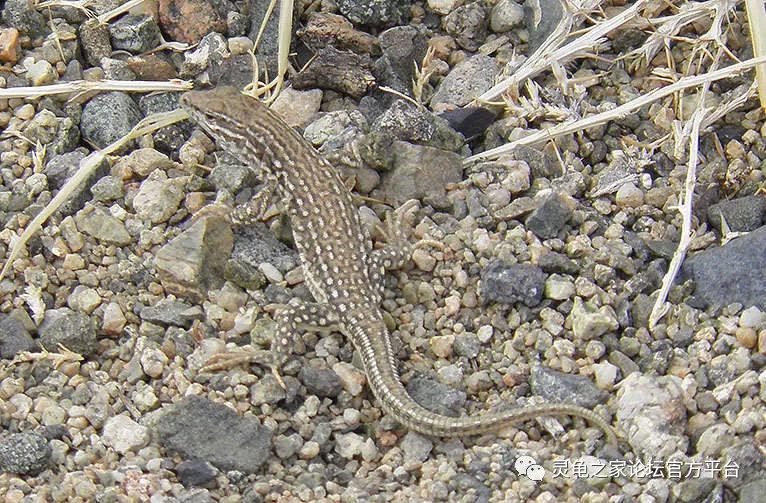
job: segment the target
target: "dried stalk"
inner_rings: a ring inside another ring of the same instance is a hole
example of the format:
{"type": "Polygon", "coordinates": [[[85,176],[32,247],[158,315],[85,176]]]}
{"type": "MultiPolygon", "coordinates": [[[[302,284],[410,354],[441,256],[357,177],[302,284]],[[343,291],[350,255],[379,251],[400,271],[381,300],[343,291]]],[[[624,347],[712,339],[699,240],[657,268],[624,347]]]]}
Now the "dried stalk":
{"type": "Polygon", "coordinates": [[[168,92],[189,90],[194,86],[191,82],[178,79],[174,79],[167,81],[133,81],[111,80],[89,81],[81,80],[66,82],[44,86],[19,87],[0,89],[0,98],[19,98],[32,99],[51,95],[97,91],[149,92],[160,91],[168,92]]]}

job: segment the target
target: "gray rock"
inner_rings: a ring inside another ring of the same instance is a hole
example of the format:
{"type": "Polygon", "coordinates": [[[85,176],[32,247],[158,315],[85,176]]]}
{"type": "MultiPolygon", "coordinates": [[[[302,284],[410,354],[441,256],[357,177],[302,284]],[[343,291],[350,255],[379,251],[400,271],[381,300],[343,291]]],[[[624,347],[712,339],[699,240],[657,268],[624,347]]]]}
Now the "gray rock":
{"type": "Polygon", "coordinates": [[[404,453],[405,462],[422,462],[426,460],[433,448],[433,443],[429,438],[415,432],[409,431],[402,440],[400,446],[404,453]]]}
{"type": "Polygon", "coordinates": [[[171,406],[165,407],[166,411],[157,421],[155,429],[163,446],[171,452],[175,452],[188,459],[201,459],[209,462],[221,470],[237,470],[247,473],[254,473],[271,455],[271,430],[263,426],[254,417],[241,417],[228,407],[197,396],[190,396],[171,406]]]}
{"type": "Polygon", "coordinates": [[[253,169],[232,156],[224,152],[218,152],[216,155],[216,164],[211,173],[209,174],[208,179],[215,187],[219,191],[225,190],[232,194],[236,194],[245,187],[252,184],[256,181],[253,169]]]}
{"type": "Polygon", "coordinates": [[[495,78],[501,69],[495,58],[478,54],[458,63],[445,77],[439,85],[431,99],[431,108],[441,104],[450,104],[458,106],[464,106],[493,86],[495,78]]]}
{"type": "Polygon", "coordinates": [[[0,358],[5,359],[12,359],[21,352],[26,351],[31,351],[35,349],[35,344],[29,332],[21,321],[11,316],[7,316],[0,323],[0,358]]]}
{"type": "Polygon", "coordinates": [[[226,40],[220,33],[213,32],[204,36],[197,47],[193,50],[187,51],[184,55],[184,61],[181,66],[179,74],[183,77],[190,78],[212,67],[219,67],[223,61],[229,54],[229,52],[226,40]]]}
{"type": "Polygon", "coordinates": [[[545,367],[537,365],[532,368],[530,379],[531,388],[534,394],[542,396],[548,401],[553,402],[572,403],[587,408],[592,408],[606,400],[609,395],[605,391],[598,389],[591,380],[584,376],[568,374],[545,367]]]}
{"type": "Polygon", "coordinates": [[[372,134],[387,134],[394,139],[451,151],[459,151],[464,142],[464,138],[450,127],[447,121],[431,113],[423,108],[419,108],[403,100],[397,100],[374,121],[370,129],[372,134]]]}
{"type": "MultiPolygon", "coordinates": [[[[167,126],[153,133],[154,148],[162,152],[168,154],[172,152],[176,152],[191,134],[194,128],[194,124],[189,120],[167,126]]],[[[156,94],[152,93],[140,97],[138,101],[140,110],[146,115],[159,112],[166,112],[178,108],[178,95],[181,93],[173,93],[169,92],[156,94]]]]}
{"type": "Polygon", "coordinates": [[[459,182],[462,178],[463,167],[461,157],[457,154],[430,147],[414,145],[396,140],[391,147],[393,166],[391,170],[383,173],[379,187],[373,193],[374,198],[380,190],[380,196],[388,202],[399,203],[412,198],[432,200],[432,202],[441,206],[440,201],[446,194],[445,188],[447,184],[459,182]]]}
{"type": "Polygon", "coordinates": [[[284,274],[298,265],[298,257],[296,253],[276,238],[276,236],[261,222],[239,229],[234,241],[234,247],[232,253],[232,259],[257,268],[264,262],[272,265],[284,274]]]}
{"type": "Polygon", "coordinates": [[[481,346],[478,339],[475,334],[460,334],[455,337],[455,340],[453,346],[455,354],[469,358],[475,358],[479,353],[481,346]]]}
{"type": "Polygon", "coordinates": [[[0,471],[22,475],[36,475],[49,467],[51,460],[52,450],[46,438],[35,433],[27,432],[22,432],[6,436],[0,443],[0,471]]]}
{"type": "Polygon", "coordinates": [[[752,252],[766,247],[766,225],[720,247],[710,248],[688,257],[684,263],[683,270],[685,274],[693,279],[696,286],[694,296],[708,305],[720,307],[738,302],[744,306],[756,306],[762,310],[766,310],[766,282],[761,274],[753,274],[753,271],[763,271],[766,266],[766,254],[752,252]]]}
{"type": "Polygon", "coordinates": [[[111,38],[111,42],[114,49],[125,50],[135,54],[139,54],[154,48],[158,45],[160,38],[160,30],[154,16],[146,15],[135,15],[129,14],[120,18],[110,25],[109,29],[111,38]]]}
{"type": "Polygon", "coordinates": [[[746,503],[759,501],[766,492],[766,478],[760,478],[744,485],[739,488],[739,503],[746,503]]]}
{"type": "Polygon", "coordinates": [[[762,225],[764,213],[766,210],[766,198],[759,194],[743,197],[731,200],[724,200],[712,205],[708,208],[707,215],[708,220],[712,226],[721,232],[721,215],[725,220],[731,232],[747,232],[755,230],[762,225]]]}
{"type": "Polygon", "coordinates": [[[27,139],[34,143],[39,142],[46,145],[46,152],[47,156],[54,156],[71,151],[79,145],[80,136],[78,128],[70,117],[58,117],[54,114],[60,112],[57,107],[52,107],[57,111],[46,110],[42,110],[34,116],[26,126],[24,130],[24,134],[27,139]]]}
{"type": "Polygon", "coordinates": [[[640,367],[624,353],[617,350],[609,352],[608,361],[619,368],[623,376],[627,376],[634,372],[639,372],[640,367]]]}
{"type": "Polygon", "coordinates": [[[523,7],[513,0],[499,0],[493,7],[490,14],[490,26],[493,32],[501,33],[509,31],[522,23],[524,16],[523,7]]]}
{"type": "Polygon", "coordinates": [[[425,408],[433,412],[451,417],[455,417],[459,416],[459,411],[464,407],[466,400],[466,395],[463,391],[458,391],[436,381],[426,378],[412,378],[407,384],[406,388],[409,395],[418,403],[425,408]]]}
{"type": "Polygon", "coordinates": [[[103,68],[105,78],[113,80],[126,80],[124,81],[138,80],[136,74],[130,68],[126,61],[110,58],[102,58],[100,66],[103,68]]]}
{"type": "Polygon", "coordinates": [[[102,202],[106,202],[121,199],[124,195],[123,183],[121,179],[114,176],[109,175],[102,178],[90,187],[90,191],[95,201],[102,202]]]}
{"type": "Polygon", "coordinates": [[[205,317],[202,309],[196,305],[193,306],[179,300],[164,299],[155,305],[144,307],[140,312],[140,318],[145,321],[166,326],[175,326],[189,328],[195,320],[201,320],[205,317]]]}
{"type": "Polygon", "coordinates": [[[274,440],[274,447],[276,455],[281,459],[287,459],[294,455],[303,446],[303,441],[300,435],[296,433],[289,435],[278,435],[274,440]]]}
{"type": "Polygon", "coordinates": [[[220,472],[210,463],[200,459],[193,459],[179,463],[175,470],[178,478],[185,487],[195,487],[204,486],[212,481],[220,472]]]}
{"type": "Polygon", "coordinates": [[[485,303],[498,302],[508,304],[519,302],[531,307],[538,305],[542,299],[546,277],[545,273],[538,267],[528,264],[517,264],[509,265],[497,260],[487,265],[481,272],[482,292],[485,303]]]}
{"type": "Polygon", "coordinates": [[[338,10],[355,25],[367,25],[382,28],[405,23],[409,16],[409,2],[402,0],[337,0],[338,10]]]}
{"type": "Polygon", "coordinates": [[[124,223],[110,214],[104,208],[99,205],[88,204],[75,215],[74,219],[78,229],[79,230],[103,242],[123,246],[127,245],[132,242],[132,238],[125,227],[124,223]]]}
{"type": "Polygon", "coordinates": [[[18,29],[20,33],[29,35],[31,39],[47,35],[50,31],[45,18],[42,13],[37,11],[34,6],[35,2],[32,0],[7,0],[2,10],[1,16],[5,25],[18,29]]]}
{"type": "Polygon", "coordinates": [[[319,369],[308,366],[303,366],[298,375],[298,379],[306,386],[307,390],[312,394],[322,398],[328,397],[333,398],[338,396],[342,390],[342,382],[336,373],[330,369],[319,369]]]}
{"type": "Polygon", "coordinates": [[[570,196],[560,193],[554,192],[545,197],[539,205],[525,220],[525,226],[536,235],[543,239],[550,239],[556,237],[559,231],[564,228],[575,209],[576,205],[576,201],[570,196]]]}
{"type": "Polygon", "coordinates": [[[251,403],[255,406],[265,404],[274,405],[287,398],[287,393],[273,376],[269,374],[264,377],[251,387],[251,403]]]}
{"type": "Polygon", "coordinates": [[[422,61],[427,49],[428,31],[423,25],[416,26],[395,26],[381,33],[377,39],[383,55],[373,63],[373,72],[379,85],[384,85],[405,93],[409,94],[414,76],[414,68],[413,61],[422,61]]]}
{"type": "Polygon", "coordinates": [[[112,52],[109,29],[108,25],[102,23],[95,19],[89,19],[79,25],[78,32],[78,37],[80,41],[83,53],[87,62],[92,66],[98,66],[102,58],[108,58],[112,52]]]}
{"type": "Polygon", "coordinates": [[[164,171],[158,169],[152,172],[147,179],[143,181],[138,191],[133,198],[133,206],[138,217],[153,224],[167,222],[175,213],[178,209],[185,196],[184,187],[187,177],[168,178],[164,171]]]}
{"type": "Polygon", "coordinates": [[[448,34],[454,37],[456,42],[463,48],[469,51],[476,51],[484,42],[488,33],[488,10],[484,3],[480,1],[476,1],[463,6],[459,7],[443,18],[443,27],[448,34]]]}
{"type": "MultiPolygon", "coordinates": [[[[85,157],[85,153],[80,149],[68,153],[55,156],[46,164],[43,173],[48,179],[48,187],[54,190],[60,189],[66,182],[80,168],[80,163],[85,157]]],[[[59,208],[58,213],[63,216],[70,215],[80,209],[91,197],[88,190],[98,179],[106,175],[109,169],[109,165],[104,159],[89,177],[76,187],[65,203],[59,208]]]]}
{"type": "Polygon", "coordinates": [[[635,373],[624,378],[617,393],[617,408],[616,415],[620,430],[626,434],[626,439],[636,453],[642,457],[651,457],[662,460],[677,452],[686,452],[688,440],[684,433],[686,422],[686,408],[679,378],[674,376],[646,376],[635,373]]]}
{"type": "Polygon", "coordinates": [[[49,351],[55,352],[59,351],[59,344],[72,351],[85,356],[92,354],[97,348],[97,341],[93,321],[87,316],[78,312],[74,312],[67,308],[63,308],[55,310],[48,310],[39,328],[40,344],[49,351]]]}
{"type": "MultiPolygon", "coordinates": [[[[766,481],[766,457],[752,439],[745,439],[723,450],[722,468],[728,464],[731,466],[737,466],[736,475],[730,482],[735,487],[745,484],[761,481],[766,481]]],[[[751,500],[744,499],[743,501],[756,501],[755,499],[751,500]]]]}
{"type": "Polygon", "coordinates": [[[562,4],[557,0],[525,0],[524,5],[525,25],[529,31],[528,54],[534,53],[553,31],[561,20],[563,13],[562,4]]]}
{"type": "Polygon", "coordinates": [[[99,148],[103,148],[125,135],[141,120],[142,116],[140,111],[134,100],[126,93],[116,91],[100,94],[94,97],[84,106],[82,114],[80,126],[82,137],[99,148]]]}
{"type": "Polygon", "coordinates": [[[576,276],[580,271],[580,267],[578,263],[568,258],[566,255],[555,252],[549,252],[539,257],[537,265],[546,273],[561,273],[576,276]]]}
{"type": "Polygon", "coordinates": [[[207,298],[207,291],[212,288],[219,288],[223,283],[223,274],[225,265],[233,246],[233,235],[230,227],[222,218],[216,217],[200,218],[188,229],[161,248],[157,253],[155,260],[155,266],[161,283],[169,293],[173,293],[196,303],[201,302],[207,298]]]}

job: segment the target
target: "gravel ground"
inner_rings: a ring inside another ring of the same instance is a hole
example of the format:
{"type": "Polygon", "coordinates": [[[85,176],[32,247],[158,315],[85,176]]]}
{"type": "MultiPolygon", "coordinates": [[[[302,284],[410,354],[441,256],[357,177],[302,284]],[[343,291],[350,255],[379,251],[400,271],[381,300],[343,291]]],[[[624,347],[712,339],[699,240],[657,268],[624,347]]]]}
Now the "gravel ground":
{"type": "MultiPolygon", "coordinates": [[[[309,299],[287,223],[275,210],[263,225],[232,230],[214,212],[193,221],[190,216],[215,200],[243,204],[261,187],[255,172],[224,154],[190,122],[175,124],[135,141],[99,166],[32,239],[0,287],[0,494],[5,502],[80,501],[116,502],[419,501],[754,502],[766,492],[766,253],[765,200],[759,191],[766,167],[763,113],[754,99],[722,116],[701,136],[690,253],[669,295],[670,311],[650,330],[648,315],[682,232],[678,194],[683,190],[688,150],[674,150],[673,120],[687,120],[697,105],[696,91],[650,104],[625,117],[490,161],[464,166],[462,159],[565,120],[609,110],[662,85],[651,69],[686,69],[698,60],[689,41],[708,31],[708,13],[647,65],[610,62],[646,44],[649,24],[639,22],[612,32],[598,58],[579,59],[562,71],[572,78],[568,96],[549,70],[508,109],[464,107],[515,68],[514,61],[539,47],[563,15],[559,2],[469,1],[336,0],[298,3],[294,67],[306,65],[272,106],[353,181],[363,222],[372,232],[387,210],[412,197],[421,201],[413,238],[439,240],[445,248],[418,248],[410,266],[387,276],[383,306],[406,389],[424,407],[452,416],[550,401],[576,403],[609,418],[624,443],[619,451],[604,445],[600,431],[576,418],[543,418],[480,437],[438,440],[407,431],[383,414],[367,388],[358,357],[341,334],[304,333],[283,370],[287,390],[259,365],[209,374],[199,370],[212,355],[244,345],[268,346],[278,306],[309,299]],[[418,108],[375,85],[413,95],[413,78],[430,73],[414,93],[426,106],[418,108]]],[[[7,0],[2,7],[0,89],[86,79],[147,80],[190,79],[196,87],[248,84],[253,72],[251,51],[267,1],[159,0],[100,24],[72,5],[35,9],[29,0],[7,0]],[[163,41],[198,44],[184,51],[155,50],[163,41]]],[[[149,113],[175,109],[177,94],[110,92],[0,100],[0,257],[91,152],[118,139],[149,113]]],[[[730,12],[727,45],[742,60],[751,55],[744,10],[730,12]]],[[[753,77],[746,75],[712,83],[706,102],[713,106],[744,93],[753,77]]],[[[268,22],[258,54],[273,76],[276,23],[268,22]]],[[[88,6],[99,15],[117,6],[118,0],[97,0],[88,6]]],[[[664,4],[652,7],[646,18],[676,13],[664,4]]],[[[627,7],[617,0],[604,9],[611,15],[627,7]]]]}

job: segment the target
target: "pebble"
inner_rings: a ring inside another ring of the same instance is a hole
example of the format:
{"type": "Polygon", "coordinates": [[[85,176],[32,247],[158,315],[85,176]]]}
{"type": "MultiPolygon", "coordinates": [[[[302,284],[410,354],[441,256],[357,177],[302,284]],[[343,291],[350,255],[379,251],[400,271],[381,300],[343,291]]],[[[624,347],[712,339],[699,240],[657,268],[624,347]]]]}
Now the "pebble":
{"type": "Polygon", "coordinates": [[[269,263],[264,262],[259,265],[259,269],[270,282],[276,284],[284,282],[284,277],[280,271],[276,267],[269,263]]]}
{"type": "Polygon", "coordinates": [[[615,201],[619,207],[626,208],[635,208],[644,203],[644,195],[642,190],[637,187],[632,183],[626,183],[620,187],[616,194],[615,201]]]}
{"type": "Polygon", "coordinates": [[[126,415],[122,414],[109,418],[104,425],[103,434],[103,439],[105,444],[112,447],[115,451],[121,454],[125,454],[131,451],[135,451],[147,445],[150,439],[148,428],[137,423],[126,415]]]}
{"type": "Polygon", "coordinates": [[[523,22],[524,16],[522,6],[517,3],[513,0],[499,0],[493,7],[490,13],[490,28],[497,33],[503,33],[509,31],[523,22]]]}

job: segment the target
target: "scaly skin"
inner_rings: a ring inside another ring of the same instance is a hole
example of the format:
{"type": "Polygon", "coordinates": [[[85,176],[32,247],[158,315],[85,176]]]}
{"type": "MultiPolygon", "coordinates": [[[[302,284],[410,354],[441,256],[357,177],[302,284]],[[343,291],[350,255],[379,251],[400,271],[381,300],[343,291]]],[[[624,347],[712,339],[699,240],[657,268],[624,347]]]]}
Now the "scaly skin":
{"type": "MultiPolygon", "coordinates": [[[[382,279],[385,269],[403,262],[407,250],[395,249],[373,251],[372,243],[363,230],[353,199],[335,170],[298,133],[262,104],[232,88],[218,88],[208,91],[190,91],[181,96],[181,105],[200,126],[213,137],[218,145],[243,162],[260,169],[263,180],[272,180],[274,192],[286,205],[306,282],[317,303],[290,310],[278,319],[277,352],[288,352],[295,329],[305,324],[323,327],[338,327],[351,341],[361,356],[371,390],[385,411],[407,428],[432,436],[462,436],[480,434],[540,416],[563,415],[579,416],[600,427],[611,444],[617,443],[614,432],[607,422],[591,410],[568,404],[544,404],[502,412],[455,418],[434,413],[421,406],[410,397],[400,382],[390,341],[379,306],[382,290],[382,279]]],[[[276,367],[284,357],[276,357],[276,367]]]]}

